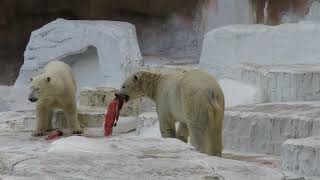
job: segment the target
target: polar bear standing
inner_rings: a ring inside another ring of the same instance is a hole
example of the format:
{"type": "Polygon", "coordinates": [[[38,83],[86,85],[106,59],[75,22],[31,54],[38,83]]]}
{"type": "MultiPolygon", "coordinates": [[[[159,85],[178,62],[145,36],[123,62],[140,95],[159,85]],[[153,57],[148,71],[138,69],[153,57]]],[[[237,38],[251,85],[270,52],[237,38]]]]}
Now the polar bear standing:
{"type": "Polygon", "coordinates": [[[53,109],[58,108],[63,109],[70,129],[71,129],[73,134],[80,134],[83,132],[80,126],[77,118],[76,95],[76,85],[74,77],[70,68],[68,65],[60,61],[52,61],[46,65],[43,71],[43,73],[35,77],[31,78],[31,91],[28,99],[32,102],[37,102],[36,108],[37,114],[37,125],[35,131],[33,132],[33,136],[42,136],[46,132],[53,130],[52,123],[53,109]]]}
{"type": "Polygon", "coordinates": [[[192,70],[170,74],[161,74],[143,71],[137,72],[128,78],[122,85],[122,86],[118,94],[123,96],[128,100],[134,99],[143,96],[147,96],[155,102],[160,123],[161,136],[165,138],[177,138],[187,142],[188,135],[190,138],[190,143],[201,152],[210,155],[221,156],[222,148],[222,137],[224,113],[224,96],[221,88],[216,80],[211,76],[199,70],[192,70]],[[179,125],[177,129],[175,127],[175,122],[179,122],[179,125]]]}

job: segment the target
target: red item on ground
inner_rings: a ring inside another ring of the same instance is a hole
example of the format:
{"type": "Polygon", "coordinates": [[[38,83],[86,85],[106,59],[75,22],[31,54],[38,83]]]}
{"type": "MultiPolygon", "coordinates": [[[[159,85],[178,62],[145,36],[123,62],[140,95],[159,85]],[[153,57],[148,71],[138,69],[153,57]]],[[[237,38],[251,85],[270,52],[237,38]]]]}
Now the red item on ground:
{"type": "Polygon", "coordinates": [[[112,135],[113,127],[117,125],[117,122],[119,118],[119,113],[124,103],[124,99],[117,96],[116,97],[111,103],[110,103],[108,108],[107,111],[105,118],[104,128],[104,132],[105,136],[110,136],[112,135]]]}
{"type": "Polygon", "coordinates": [[[52,140],[58,137],[63,135],[63,132],[60,130],[56,130],[56,131],[48,135],[49,136],[45,139],[48,140],[52,140]]]}

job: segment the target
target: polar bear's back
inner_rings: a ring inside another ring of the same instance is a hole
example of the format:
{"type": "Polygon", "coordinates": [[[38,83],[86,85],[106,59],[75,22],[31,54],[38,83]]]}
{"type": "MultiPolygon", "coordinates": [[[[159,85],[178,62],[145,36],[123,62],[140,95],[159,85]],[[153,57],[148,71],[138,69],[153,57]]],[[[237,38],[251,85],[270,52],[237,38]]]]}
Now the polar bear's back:
{"type": "Polygon", "coordinates": [[[164,75],[164,78],[158,86],[158,100],[163,102],[168,108],[172,110],[172,113],[176,112],[180,112],[179,117],[182,112],[187,114],[183,115],[190,117],[189,112],[191,112],[195,109],[206,109],[208,108],[218,110],[216,109],[224,110],[224,95],[222,89],[219,84],[217,80],[212,76],[207,73],[200,70],[191,70],[188,71],[164,75]]]}
{"type": "MultiPolygon", "coordinates": [[[[215,92],[213,93],[219,96],[224,97],[223,94],[222,89],[219,84],[217,80],[212,76],[207,73],[200,70],[189,70],[191,71],[187,71],[179,73],[168,75],[166,79],[169,81],[173,81],[173,83],[176,87],[177,91],[182,91],[178,94],[184,93],[187,96],[191,96],[202,91],[206,91],[211,90],[215,92]]],[[[171,87],[167,87],[172,90],[172,85],[171,87]]]]}
{"type": "MultiPolygon", "coordinates": [[[[183,73],[181,81],[183,84],[182,86],[186,86],[190,87],[192,86],[196,89],[202,88],[213,87],[217,85],[218,83],[216,79],[212,76],[200,70],[191,70],[183,73]]],[[[215,88],[216,90],[216,87],[215,88]]]]}
{"type": "Polygon", "coordinates": [[[45,66],[44,70],[44,74],[46,74],[52,77],[60,78],[59,79],[59,80],[65,82],[63,83],[68,85],[66,86],[71,89],[71,90],[75,92],[76,90],[76,84],[74,76],[70,67],[65,63],[61,61],[51,61],[45,66]]]}

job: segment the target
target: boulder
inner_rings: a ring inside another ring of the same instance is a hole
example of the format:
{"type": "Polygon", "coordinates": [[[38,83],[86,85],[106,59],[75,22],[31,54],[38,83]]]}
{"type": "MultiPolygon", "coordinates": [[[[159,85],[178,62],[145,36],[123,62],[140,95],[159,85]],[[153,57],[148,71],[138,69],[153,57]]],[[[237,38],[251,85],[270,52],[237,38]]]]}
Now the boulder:
{"type": "Polygon", "coordinates": [[[320,165],[319,167],[320,159],[320,137],[318,136],[313,136],[315,137],[311,137],[299,139],[290,139],[284,142],[281,149],[281,165],[283,169],[289,171],[300,174],[300,175],[311,176],[315,176],[319,177],[320,175],[320,165]]]}

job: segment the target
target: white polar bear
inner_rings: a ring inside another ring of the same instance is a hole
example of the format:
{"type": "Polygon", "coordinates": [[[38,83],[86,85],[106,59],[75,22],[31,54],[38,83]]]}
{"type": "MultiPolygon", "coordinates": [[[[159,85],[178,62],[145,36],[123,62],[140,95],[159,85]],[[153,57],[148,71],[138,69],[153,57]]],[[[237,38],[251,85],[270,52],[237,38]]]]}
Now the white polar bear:
{"type": "Polygon", "coordinates": [[[71,129],[73,134],[80,134],[83,132],[78,121],[77,117],[76,94],[76,85],[75,80],[70,67],[66,64],[60,61],[50,61],[45,67],[43,71],[40,75],[31,78],[31,91],[28,99],[32,102],[37,102],[36,108],[37,114],[37,125],[35,131],[33,132],[33,136],[42,136],[46,132],[53,130],[52,126],[52,122],[53,110],[56,108],[63,109],[70,129],[71,129]]]}
{"type": "Polygon", "coordinates": [[[147,96],[155,102],[160,123],[160,129],[162,137],[177,138],[187,142],[188,135],[190,135],[190,143],[203,153],[216,156],[221,156],[222,150],[222,136],[225,104],[224,103],[224,95],[221,88],[215,78],[199,70],[190,70],[192,71],[179,72],[171,74],[161,74],[143,71],[137,72],[131,76],[123,83],[118,95],[122,96],[129,100],[144,96],[147,96]],[[178,130],[175,129],[175,122],[179,122],[178,130]]]}

